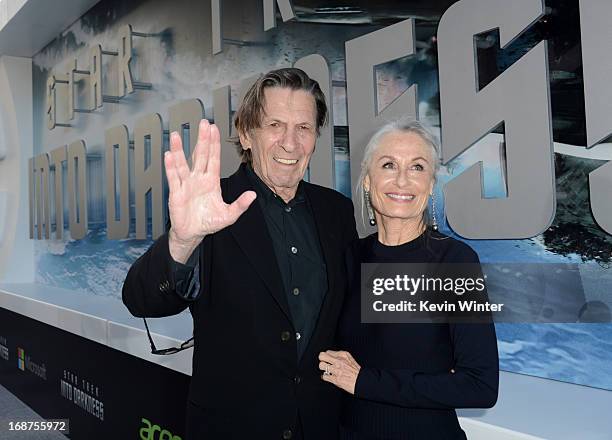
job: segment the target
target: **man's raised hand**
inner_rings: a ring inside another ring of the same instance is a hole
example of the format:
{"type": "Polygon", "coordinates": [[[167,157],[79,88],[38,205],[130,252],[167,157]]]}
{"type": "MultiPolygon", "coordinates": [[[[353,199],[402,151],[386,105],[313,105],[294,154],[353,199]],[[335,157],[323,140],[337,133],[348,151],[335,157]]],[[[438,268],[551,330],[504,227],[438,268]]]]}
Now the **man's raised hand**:
{"type": "Polygon", "coordinates": [[[170,151],[165,153],[164,162],[169,188],[169,208],[171,224],[169,235],[169,251],[175,261],[185,263],[196,248],[206,235],[214,233],[234,223],[248,208],[256,196],[255,191],[247,191],[231,204],[226,204],[222,198],[220,184],[220,136],[217,126],[202,118],[199,125],[198,140],[192,154],[192,165],[190,169],[184,154],[181,138],[175,131],[170,136],[170,151]]]}

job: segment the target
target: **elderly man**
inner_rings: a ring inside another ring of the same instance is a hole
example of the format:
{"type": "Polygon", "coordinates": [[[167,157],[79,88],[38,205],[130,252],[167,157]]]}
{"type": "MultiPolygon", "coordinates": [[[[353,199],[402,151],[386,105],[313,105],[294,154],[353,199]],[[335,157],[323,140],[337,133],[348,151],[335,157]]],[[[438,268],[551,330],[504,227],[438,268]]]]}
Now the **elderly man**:
{"type": "Polygon", "coordinates": [[[332,385],[321,380],[317,355],[333,346],[336,326],[346,286],[344,251],[350,241],[357,237],[352,202],[335,191],[302,181],[320,129],[327,121],[325,98],[317,83],[297,68],[273,70],[259,79],[247,93],[235,117],[242,163],[234,175],[220,180],[220,141],[218,128],[202,120],[190,167],[186,161],[179,136],[174,132],[164,160],[169,187],[170,228],[130,269],[123,288],[123,301],[134,316],[160,317],[175,314],[189,307],[194,321],[193,371],[187,410],[187,435],[189,439],[293,439],[320,440],[337,438],[339,396],[332,385]]]}

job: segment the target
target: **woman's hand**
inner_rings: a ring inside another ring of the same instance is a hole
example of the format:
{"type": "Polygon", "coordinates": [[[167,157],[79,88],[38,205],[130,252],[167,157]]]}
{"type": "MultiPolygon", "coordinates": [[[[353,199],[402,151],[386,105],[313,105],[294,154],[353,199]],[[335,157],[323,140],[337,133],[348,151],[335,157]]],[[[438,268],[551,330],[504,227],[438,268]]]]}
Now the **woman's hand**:
{"type": "Polygon", "coordinates": [[[323,371],[322,380],[329,382],[353,395],[354,395],[356,382],[361,366],[355,360],[349,352],[343,351],[334,351],[328,350],[319,354],[319,368],[323,371]]]}

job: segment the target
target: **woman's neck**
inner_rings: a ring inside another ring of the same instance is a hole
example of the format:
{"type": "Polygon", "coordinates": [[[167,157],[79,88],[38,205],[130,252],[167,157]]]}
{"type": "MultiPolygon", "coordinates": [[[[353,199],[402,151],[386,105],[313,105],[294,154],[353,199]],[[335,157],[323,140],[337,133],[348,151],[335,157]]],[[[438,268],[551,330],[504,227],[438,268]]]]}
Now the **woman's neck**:
{"type": "Polygon", "coordinates": [[[378,233],[378,241],[383,244],[389,246],[395,246],[407,243],[419,237],[424,231],[426,227],[425,223],[420,219],[410,219],[388,218],[377,215],[378,233]]]}

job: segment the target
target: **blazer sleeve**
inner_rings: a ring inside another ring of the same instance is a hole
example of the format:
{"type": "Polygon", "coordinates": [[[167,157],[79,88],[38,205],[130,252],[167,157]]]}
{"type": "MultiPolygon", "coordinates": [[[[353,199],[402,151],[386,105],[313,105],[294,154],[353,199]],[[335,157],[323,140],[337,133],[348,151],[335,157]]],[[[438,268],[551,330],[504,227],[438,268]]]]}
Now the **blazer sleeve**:
{"type": "MultiPolygon", "coordinates": [[[[499,364],[495,328],[492,322],[486,323],[467,323],[449,324],[450,338],[454,349],[453,368],[454,372],[448,371],[435,373],[404,369],[384,369],[364,367],[360,370],[355,387],[355,397],[407,407],[443,409],[460,408],[489,408],[495,405],[498,396],[499,374],[499,364]]],[[[477,254],[467,246],[450,256],[452,262],[479,263],[477,254]]]]}
{"type": "Polygon", "coordinates": [[[129,270],[122,289],[122,300],[132,315],[139,317],[160,317],[178,314],[189,306],[192,302],[181,295],[177,290],[177,281],[175,277],[176,268],[173,260],[169,252],[168,237],[167,233],[156,240],[146,253],[136,260],[129,270]]]}

